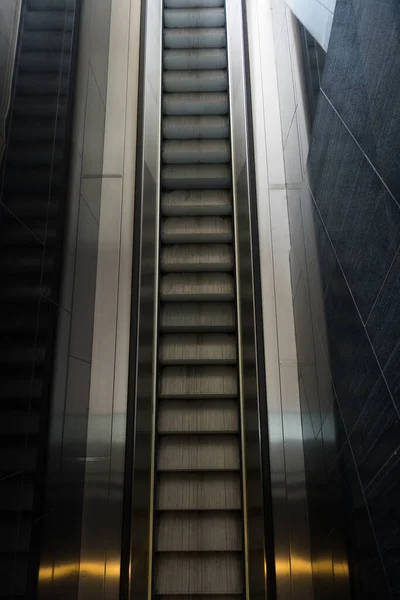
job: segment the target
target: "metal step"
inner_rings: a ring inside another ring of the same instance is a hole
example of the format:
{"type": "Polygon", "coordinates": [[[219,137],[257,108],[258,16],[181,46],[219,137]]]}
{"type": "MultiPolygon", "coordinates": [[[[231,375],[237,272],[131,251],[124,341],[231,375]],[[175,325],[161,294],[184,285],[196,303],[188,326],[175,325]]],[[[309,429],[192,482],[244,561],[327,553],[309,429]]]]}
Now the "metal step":
{"type": "Polygon", "coordinates": [[[224,115],[228,114],[229,106],[228,93],[169,93],[164,95],[163,102],[163,112],[167,115],[224,115]]]}
{"type": "Polygon", "coordinates": [[[161,306],[160,325],[162,332],[168,333],[175,332],[231,332],[235,330],[236,322],[236,309],[234,303],[225,303],[221,302],[215,303],[193,303],[180,304],[168,303],[161,306]]]}
{"type": "Polygon", "coordinates": [[[234,260],[233,249],[231,245],[221,244],[217,244],[213,245],[209,244],[177,244],[173,246],[164,246],[161,251],[161,269],[165,272],[211,271],[232,271],[234,267],[234,260]]]}
{"type": "Polygon", "coordinates": [[[164,6],[167,8],[210,8],[223,7],[225,4],[225,0],[164,0],[164,6]]]}
{"type": "Polygon", "coordinates": [[[226,48],[226,37],[225,28],[198,28],[186,28],[182,29],[164,29],[164,47],[168,49],[180,49],[213,48],[226,48]]]}
{"type": "Polygon", "coordinates": [[[68,53],[49,52],[48,50],[42,52],[34,51],[24,52],[20,54],[18,65],[21,72],[40,73],[59,73],[60,71],[63,73],[69,73],[71,57],[68,53]]]}
{"type": "MultiPolygon", "coordinates": [[[[29,32],[24,32],[21,41],[21,46],[23,51],[36,52],[61,52],[65,49],[71,48],[72,38],[72,33],[50,31],[44,36],[41,31],[31,31],[29,32]]],[[[70,0],[75,3],[76,0],[70,0]]],[[[42,0],[38,0],[41,4],[42,0]]]]}
{"type": "Polygon", "coordinates": [[[162,149],[162,158],[165,165],[172,164],[178,165],[191,164],[201,165],[202,164],[228,164],[230,161],[230,145],[228,140],[183,140],[175,139],[173,140],[165,140],[162,149]]]}
{"type": "Polygon", "coordinates": [[[59,165],[61,164],[63,157],[63,148],[61,144],[54,145],[51,143],[36,143],[32,144],[26,143],[14,143],[9,145],[7,156],[7,163],[18,168],[23,167],[43,167],[48,166],[50,170],[52,164],[59,165]]]}
{"type": "Polygon", "coordinates": [[[228,88],[228,79],[226,71],[216,70],[196,71],[168,71],[163,73],[163,88],[165,92],[180,93],[190,93],[197,92],[202,93],[207,92],[211,93],[226,92],[228,88]]]}
{"type": "MultiPolygon", "coordinates": [[[[18,76],[16,83],[16,88],[19,95],[32,96],[40,96],[49,95],[54,96],[58,94],[65,95],[68,93],[69,83],[69,79],[68,75],[47,74],[37,73],[33,74],[23,73],[18,76]]],[[[53,114],[56,115],[57,103],[53,109],[53,114]]]]}
{"type": "Polygon", "coordinates": [[[199,471],[231,470],[235,471],[240,469],[240,449],[239,438],[235,435],[227,435],[207,434],[201,435],[191,434],[189,435],[182,434],[178,435],[159,435],[157,454],[157,471],[179,471],[184,470],[199,471]]]}
{"type": "Polygon", "coordinates": [[[217,165],[171,165],[163,167],[162,172],[162,185],[165,190],[184,190],[188,189],[197,190],[207,190],[230,189],[232,179],[231,168],[227,165],[217,165]]]}
{"type": "Polygon", "coordinates": [[[182,50],[170,50],[166,49],[163,54],[163,65],[165,70],[207,70],[214,69],[219,70],[227,68],[227,57],[225,49],[204,49],[182,50]]]}
{"type": "Polygon", "coordinates": [[[25,119],[32,118],[43,117],[51,119],[55,119],[56,115],[60,118],[65,118],[67,105],[65,97],[57,97],[58,87],[54,92],[53,96],[49,95],[34,97],[16,97],[13,106],[13,115],[16,117],[21,117],[25,119]]]}
{"type": "Polygon", "coordinates": [[[230,130],[228,117],[222,116],[188,116],[184,117],[178,116],[166,116],[163,120],[163,138],[173,140],[181,140],[214,139],[221,140],[229,138],[229,134],[230,130]]]}
{"type": "Polygon", "coordinates": [[[166,28],[194,28],[225,27],[225,12],[223,8],[197,8],[187,7],[180,9],[173,9],[165,8],[164,13],[164,24],[166,28]]]}
{"type": "Polygon", "coordinates": [[[171,434],[194,433],[239,433],[239,414],[237,401],[232,399],[217,399],[211,400],[165,400],[161,401],[158,410],[158,420],[157,429],[158,433],[171,434]]]}
{"type": "Polygon", "coordinates": [[[239,472],[232,471],[208,472],[185,472],[159,473],[157,480],[157,511],[203,510],[240,510],[242,505],[241,500],[241,477],[239,472]]]}
{"type": "Polygon", "coordinates": [[[216,397],[223,398],[236,398],[238,393],[237,382],[237,371],[235,367],[222,366],[198,367],[164,367],[161,373],[160,382],[159,397],[175,399],[180,398],[213,399],[216,397]]]}
{"type": "Polygon", "coordinates": [[[211,301],[232,301],[235,297],[234,281],[232,276],[225,273],[179,273],[175,274],[169,274],[162,276],[160,296],[162,301],[179,302],[189,301],[194,302],[211,301]]]}
{"type": "Polygon", "coordinates": [[[200,217],[168,217],[163,219],[161,226],[161,238],[163,243],[167,244],[210,243],[208,244],[220,243],[222,244],[232,242],[233,238],[233,229],[231,217],[205,216],[207,217],[198,216],[200,217]]]}
{"type": "Polygon", "coordinates": [[[38,31],[45,32],[49,31],[52,32],[59,31],[64,32],[69,32],[73,31],[74,15],[72,11],[58,10],[28,10],[25,15],[24,22],[24,27],[25,31],[38,31]]]}
{"type": "Polygon", "coordinates": [[[243,549],[242,532],[240,517],[235,511],[227,512],[213,512],[162,513],[158,519],[156,531],[156,551],[161,552],[192,551],[239,551],[243,549]]]}
{"type": "Polygon", "coordinates": [[[229,191],[221,190],[183,190],[163,194],[161,201],[162,214],[165,216],[201,216],[216,215],[223,216],[232,214],[232,199],[229,191]]]}
{"type": "Polygon", "coordinates": [[[227,552],[213,553],[209,552],[196,555],[189,553],[160,553],[156,564],[155,581],[155,590],[157,594],[234,594],[241,593],[243,589],[241,557],[239,553],[227,552]]]}
{"type": "Polygon", "coordinates": [[[161,339],[159,354],[159,360],[162,365],[174,365],[219,364],[236,364],[237,359],[236,344],[236,336],[227,334],[205,333],[207,334],[172,334],[164,335],[161,339]]]}

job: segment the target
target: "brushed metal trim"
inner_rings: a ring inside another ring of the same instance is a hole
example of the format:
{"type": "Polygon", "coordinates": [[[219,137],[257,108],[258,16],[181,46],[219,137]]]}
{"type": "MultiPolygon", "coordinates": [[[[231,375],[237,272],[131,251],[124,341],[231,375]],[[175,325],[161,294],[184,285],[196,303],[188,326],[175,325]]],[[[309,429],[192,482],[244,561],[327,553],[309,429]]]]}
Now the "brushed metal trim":
{"type": "Polygon", "coordinates": [[[150,513],[149,536],[149,555],[148,578],[148,600],[152,600],[153,590],[153,568],[154,546],[155,496],[156,460],[156,433],[157,419],[158,353],[159,321],[159,293],[160,271],[160,222],[161,200],[161,163],[162,141],[162,88],[163,58],[163,0],[158,0],[159,4],[160,17],[158,25],[160,44],[158,60],[158,89],[155,93],[159,99],[158,122],[158,153],[157,157],[158,173],[156,180],[156,184],[155,247],[154,292],[154,311],[153,334],[153,354],[152,409],[151,469],[150,480],[150,513]]]}
{"type": "Polygon", "coordinates": [[[243,400],[243,364],[242,331],[242,319],[240,301],[240,286],[239,282],[240,262],[240,257],[238,237],[238,222],[237,197],[235,151],[236,150],[232,135],[233,125],[233,91],[231,86],[232,78],[232,58],[233,46],[230,48],[230,28],[234,26],[231,22],[231,12],[234,4],[238,5],[238,0],[230,0],[225,2],[226,26],[226,43],[228,67],[228,86],[230,133],[231,155],[232,182],[233,220],[235,259],[235,277],[236,299],[237,325],[238,361],[239,383],[239,401],[240,423],[241,455],[242,501],[244,552],[245,582],[245,594],[246,600],[250,600],[249,569],[249,554],[248,521],[247,517],[248,513],[246,472],[245,466],[246,462],[245,437],[245,422],[243,400]]]}

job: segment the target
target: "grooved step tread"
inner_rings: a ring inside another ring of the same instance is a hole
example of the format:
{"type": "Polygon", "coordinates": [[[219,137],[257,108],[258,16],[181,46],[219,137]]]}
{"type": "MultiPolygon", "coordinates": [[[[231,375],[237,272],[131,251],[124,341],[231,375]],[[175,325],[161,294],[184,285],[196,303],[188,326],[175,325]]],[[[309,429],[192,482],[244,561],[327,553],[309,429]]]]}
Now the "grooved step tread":
{"type": "Polygon", "coordinates": [[[217,93],[226,92],[228,88],[228,78],[226,70],[218,70],[215,69],[211,70],[181,71],[180,70],[170,71],[163,71],[163,86],[164,92],[173,93],[217,93]]]}
{"type": "Polygon", "coordinates": [[[227,301],[234,300],[235,296],[234,280],[232,276],[226,273],[213,273],[178,273],[163,275],[161,279],[161,300],[178,302],[191,301],[199,302],[204,301],[227,301]]]}
{"type": "Polygon", "coordinates": [[[241,510],[241,477],[239,472],[222,471],[220,472],[181,472],[159,473],[157,479],[157,511],[204,510],[241,510]]]}
{"type": "Polygon", "coordinates": [[[168,303],[161,306],[160,324],[162,332],[197,332],[212,331],[216,332],[221,331],[234,331],[236,324],[236,306],[232,303],[192,303],[182,304],[168,303]]]}
{"type": "Polygon", "coordinates": [[[175,139],[171,140],[164,140],[162,147],[162,157],[164,164],[175,164],[179,165],[188,164],[226,164],[230,162],[230,145],[229,141],[225,139],[221,140],[211,139],[194,139],[190,140],[186,139],[175,139]]]}
{"type": "Polygon", "coordinates": [[[162,214],[165,216],[197,216],[218,215],[223,216],[232,214],[232,199],[229,191],[221,190],[177,190],[172,192],[163,194],[161,202],[162,214]]]}
{"type": "Polygon", "coordinates": [[[226,69],[227,65],[227,55],[225,49],[217,48],[203,48],[201,49],[165,49],[163,55],[163,65],[165,70],[205,70],[218,69],[216,70],[226,69]]]}
{"type": "Polygon", "coordinates": [[[225,26],[225,13],[224,8],[198,8],[186,8],[170,9],[165,7],[164,14],[164,24],[166,28],[196,28],[221,27],[225,26]]]}
{"type": "Polygon", "coordinates": [[[202,190],[207,189],[231,189],[232,175],[230,166],[226,165],[216,165],[211,164],[207,165],[169,165],[162,168],[162,182],[164,190],[185,190],[189,188],[202,190]]]}
{"type": "Polygon", "coordinates": [[[224,7],[225,3],[225,0],[165,0],[163,5],[167,8],[197,8],[224,7]]]}
{"type": "Polygon", "coordinates": [[[239,418],[238,405],[236,400],[227,399],[201,400],[170,400],[161,400],[158,409],[158,424],[157,429],[159,433],[239,433],[239,418]]]}
{"type": "Polygon", "coordinates": [[[218,397],[237,398],[237,371],[235,367],[221,366],[200,366],[198,367],[164,367],[161,373],[159,395],[160,398],[172,398],[172,399],[185,397],[196,398],[214,398],[218,397]]]}
{"type": "Polygon", "coordinates": [[[228,114],[229,106],[228,94],[221,92],[206,92],[194,93],[172,93],[164,94],[163,101],[163,112],[167,115],[224,115],[228,114]]]}
{"type": "Polygon", "coordinates": [[[162,513],[158,518],[156,533],[156,550],[160,552],[193,551],[239,551],[243,549],[242,534],[240,515],[236,512],[219,512],[162,513]]]}
{"type": "Polygon", "coordinates": [[[168,365],[182,365],[205,364],[209,363],[218,364],[236,364],[237,359],[236,340],[235,335],[208,333],[206,334],[169,334],[163,335],[160,341],[159,358],[161,364],[168,365]]]}
{"type": "MultiPolygon", "coordinates": [[[[214,594],[196,594],[195,600],[242,600],[243,598],[242,594],[240,593],[233,595],[225,595],[218,594],[217,596],[214,594]]],[[[188,595],[184,594],[174,595],[163,595],[157,594],[157,600],[194,600],[194,594],[188,595]]]]}
{"type": "Polygon", "coordinates": [[[170,49],[200,49],[211,48],[213,49],[226,47],[226,37],[225,28],[184,28],[180,29],[164,29],[164,47],[170,49]]]}
{"type": "Polygon", "coordinates": [[[187,553],[176,554],[162,553],[156,562],[155,577],[155,589],[157,594],[179,594],[183,593],[190,594],[206,593],[219,594],[230,594],[241,593],[243,589],[241,556],[237,553],[222,552],[218,553],[206,553],[198,555],[187,553]]]}
{"type": "Polygon", "coordinates": [[[157,471],[204,470],[240,470],[240,443],[238,435],[205,434],[201,435],[192,434],[168,435],[161,435],[158,442],[157,457],[157,471]]]}
{"type": "Polygon", "coordinates": [[[170,217],[163,219],[161,226],[161,238],[164,244],[191,243],[227,243],[233,241],[233,230],[231,218],[227,217],[208,216],[206,217],[170,217]]]}
{"type": "Polygon", "coordinates": [[[164,246],[161,251],[161,269],[166,272],[176,271],[232,271],[234,267],[234,255],[232,246],[224,244],[178,244],[171,246],[164,246]]]}
{"type": "Polygon", "coordinates": [[[206,140],[215,139],[220,141],[229,138],[229,121],[228,117],[222,116],[166,116],[163,120],[163,135],[164,139],[179,140],[193,140],[206,140]]]}

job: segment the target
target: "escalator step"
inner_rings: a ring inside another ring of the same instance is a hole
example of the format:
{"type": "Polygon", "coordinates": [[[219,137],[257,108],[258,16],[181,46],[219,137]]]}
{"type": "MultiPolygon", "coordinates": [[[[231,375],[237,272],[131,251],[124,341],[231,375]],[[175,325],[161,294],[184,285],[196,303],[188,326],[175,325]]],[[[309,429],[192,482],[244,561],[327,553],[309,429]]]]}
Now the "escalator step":
{"type": "MultiPolygon", "coordinates": [[[[44,52],[48,53],[53,52],[61,52],[64,50],[71,48],[72,38],[72,33],[47,31],[45,36],[41,31],[26,31],[22,37],[21,42],[22,51],[35,52],[44,52]]],[[[43,0],[37,0],[41,3],[43,0]]],[[[77,0],[71,0],[74,2],[77,0]]]]}
{"type": "Polygon", "coordinates": [[[234,280],[232,276],[225,273],[218,274],[212,273],[178,273],[165,275],[161,278],[161,300],[181,302],[188,301],[198,302],[205,301],[229,301],[234,300],[235,296],[234,280]]]}
{"type": "Polygon", "coordinates": [[[205,334],[171,334],[165,335],[161,338],[159,354],[160,363],[164,365],[189,365],[213,363],[214,364],[236,364],[237,359],[236,344],[236,338],[234,335],[224,334],[209,333],[205,334]]]}
{"type": "Polygon", "coordinates": [[[165,29],[163,37],[164,39],[164,47],[170,49],[221,48],[226,48],[226,37],[225,28],[202,28],[198,29],[192,28],[185,28],[183,29],[165,29]]]}
{"type": "Polygon", "coordinates": [[[159,516],[156,533],[156,552],[193,551],[239,551],[243,548],[240,516],[236,511],[228,512],[202,512],[170,513],[166,512],[159,516]]]}
{"type": "Polygon", "coordinates": [[[158,425],[157,429],[158,433],[166,433],[170,434],[179,433],[239,433],[239,420],[238,405],[236,400],[228,399],[202,400],[190,400],[190,403],[186,400],[173,400],[161,401],[158,410],[158,425]]]}
{"type": "Polygon", "coordinates": [[[164,95],[163,102],[163,112],[167,115],[224,115],[228,114],[229,106],[228,95],[225,93],[169,93],[164,95]]]}
{"type": "Polygon", "coordinates": [[[70,68],[70,63],[71,57],[69,53],[60,53],[44,51],[45,52],[36,52],[30,51],[28,52],[22,52],[19,59],[18,65],[21,72],[38,73],[38,74],[47,73],[68,73],[70,68]]]}
{"type": "Polygon", "coordinates": [[[224,552],[214,553],[195,554],[187,553],[160,553],[157,563],[155,575],[155,590],[157,594],[230,594],[241,593],[243,589],[242,574],[242,559],[239,553],[224,552]]]}
{"type": "MultiPolygon", "coordinates": [[[[22,73],[17,77],[16,86],[18,94],[32,97],[36,96],[41,97],[51,95],[51,96],[66,95],[69,87],[69,79],[68,75],[46,74],[34,74],[22,73]]],[[[57,103],[53,108],[53,114],[57,115],[57,103]]]]}
{"type": "Polygon", "coordinates": [[[172,246],[164,246],[161,251],[161,268],[165,272],[210,271],[232,271],[234,267],[234,258],[233,249],[231,245],[218,244],[214,245],[208,244],[179,244],[172,246]]]}
{"type": "MultiPolygon", "coordinates": [[[[216,70],[198,71],[168,71],[163,73],[163,87],[165,92],[180,93],[213,93],[226,92],[228,88],[228,80],[226,71],[216,70]]],[[[227,113],[226,110],[222,115],[227,113]]]]}
{"type": "Polygon", "coordinates": [[[165,0],[163,5],[167,8],[210,8],[223,7],[225,4],[225,0],[165,0]]]}
{"type": "Polygon", "coordinates": [[[24,31],[39,31],[44,32],[51,31],[49,32],[61,31],[70,32],[73,30],[74,18],[74,12],[62,10],[27,10],[24,21],[24,31]]]}
{"type": "Polygon", "coordinates": [[[162,157],[164,164],[174,164],[178,165],[191,164],[226,164],[230,162],[230,145],[228,140],[182,140],[177,139],[173,140],[165,140],[163,144],[162,153],[162,157]]]}
{"type": "Polygon", "coordinates": [[[160,471],[189,471],[230,470],[240,470],[240,449],[239,438],[235,435],[202,434],[204,435],[189,434],[191,435],[179,434],[181,435],[160,435],[158,443],[158,449],[157,470],[160,471]]]}
{"type": "MultiPolygon", "coordinates": [[[[157,600],[193,600],[195,597],[195,600],[242,600],[243,598],[242,593],[232,595],[220,594],[217,595],[213,594],[196,594],[196,596],[183,594],[173,595],[163,595],[157,594],[157,600]]],[[[20,600],[19,598],[15,598],[15,600],[20,600]]],[[[25,600],[25,598],[21,598],[21,600],[25,600]]],[[[0,597],[1,600],[1,594],[0,597]]]]}
{"type": "Polygon", "coordinates": [[[229,332],[234,331],[236,324],[236,310],[234,303],[213,303],[188,303],[179,305],[175,303],[169,303],[162,305],[161,310],[160,325],[163,332],[195,332],[200,331],[229,332]]]}
{"type": "Polygon", "coordinates": [[[185,8],[179,9],[173,9],[165,8],[164,13],[164,24],[166,28],[205,28],[214,27],[216,28],[225,26],[225,12],[223,8],[185,8]]]}
{"type": "Polygon", "coordinates": [[[229,138],[229,121],[228,117],[222,116],[188,116],[184,117],[176,116],[166,116],[163,120],[163,138],[173,140],[206,140],[215,139],[220,141],[229,138]]]}
{"type": "Polygon", "coordinates": [[[163,65],[165,70],[176,70],[180,71],[185,70],[210,70],[215,69],[217,70],[226,69],[227,65],[227,58],[226,49],[202,49],[184,50],[168,49],[163,52],[163,65]]]}
{"type": "Polygon", "coordinates": [[[32,473],[35,473],[37,464],[37,449],[34,445],[26,449],[24,444],[19,445],[9,445],[5,448],[0,448],[0,465],[2,465],[0,473],[1,478],[1,474],[14,473],[18,471],[23,471],[32,473]]]}
{"type": "Polygon", "coordinates": [[[55,119],[57,115],[60,118],[65,118],[66,114],[66,97],[58,97],[58,88],[57,85],[53,96],[49,95],[41,95],[37,97],[16,97],[13,106],[13,117],[31,118],[44,117],[44,118],[55,119]]]}
{"type": "Polygon", "coordinates": [[[29,0],[28,4],[31,9],[41,11],[49,11],[53,10],[57,11],[66,10],[74,10],[77,4],[77,0],[29,0]]]}
{"type": "Polygon", "coordinates": [[[1,532],[0,539],[0,553],[1,559],[4,559],[4,553],[25,553],[29,551],[32,526],[30,522],[26,520],[15,519],[15,522],[8,520],[2,522],[0,513],[0,528],[1,532]]]}
{"type": "Polygon", "coordinates": [[[162,214],[165,216],[171,216],[218,215],[223,216],[232,214],[232,200],[230,192],[223,190],[183,190],[163,194],[161,200],[162,214]]]}
{"type": "Polygon", "coordinates": [[[157,505],[157,511],[206,510],[241,510],[241,477],[239,472],[222,471],[220,472],[182,472],[160,473],[158,476],[157,505]]]}
{"type": "Polygon", "coordinates": [[[183,190],[190,189],[194,190],[217,189],[229,189],[231,186],[231,178],[232,178],[230,166],[226,165],[217,165],[171,165],[163,167],[162,172],[162,183],[165,190],[183,190]]]}
{"type": "Polygon", "coordinates": [[[184,398],[206,399],[225,398],[236,398],[238,393],[237,384],[237,371],[234,367],[217,366],[209,367],[202,366],[198,367],[164,367],[161,373],[161,377],[159,394],[160,398],[169,398],[173,399],[184,398]]]}
{"type": "MultiPolygon", "coordinates": [[[[22,433],[35,434],[39,433],[40,419],[40,415],[38,412],[18,411],[12,410],[9,412],[1,414],[0,425],[0,435],[18,435],[22,433]]],[[[1,392],[1,396],[5,396],[3,389],[1,392]]],[[[40,381],[41,385],[42,387],[42,381],[40,381]]]]}
{"type": "Polygon", "coordinates": [[[226,217],[208,216],[206,217],[168,217],[163,220],[161,226],[161,239],[164,244],[195,243],[203,243],[212,244],[219,243],[223,244],[233,241],[233,231],[231,217],[226,217]]]}
{"type": "Polygon", "coordinates": [[[14,119],[12,125],[10,132],[9,144],[11,145],[16,143],[49,142],[53,142],[57,131],[57,134],[63,130],[65,126],[65,122],[64,119],[59,119],[57,125],[57,130],[56,129],[54,119],[14,119]]]}
{"type": "Polygon", "coordinates": [[[9,145],[7,153],[7,164],[16,167],[44,167],[48,165],[60,165],[64,156],[62,145],[49,143],[37,143],[33,144],[25,143],[14,143],[9,145]]]}

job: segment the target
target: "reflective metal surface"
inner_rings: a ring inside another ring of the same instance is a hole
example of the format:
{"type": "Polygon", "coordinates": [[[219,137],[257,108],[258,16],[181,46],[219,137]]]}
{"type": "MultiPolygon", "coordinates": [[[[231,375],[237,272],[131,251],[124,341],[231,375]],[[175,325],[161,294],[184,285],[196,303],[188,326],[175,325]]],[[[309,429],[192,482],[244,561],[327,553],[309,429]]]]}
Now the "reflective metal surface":
{"type": "Polygon", "coordinates": [[[259,269],[258,258],[255,252],[257,243],[254,214],[254,206],[251,202],[251,141],[249,137],[246,89],[248,85],[243,36],[243,17],[241,0],[233,0],[226,3],[231,114],[231,137],[233,168],[237,278],[239,337],[241,375],[241,397],[244,477],[246,501],[245,506],[245,520],[247,551],[247,596],[253,599],[269,597],[273,598],[273,577],[267,577],[267,545],[271,546],[273,533],[265,514],[268,502],[269,477],[268,468],[268,439],[266,418],[261,417],[260,408],[266,404],[263,357],[258,350],[262,345],[262,334],[261,311],[256,307],[255,293],[259,292],[257,276],[259,269]]]}
{"type": "Polygon", "coordinates": [[[130,539],[125,541],[124,551],[129,548],[129,567],[122,574],[121,598],[147,598],[151,592],[152,491],[155,402],[155,382],[156,374],[154,370],[156,356],[158,255],[158,220],[160,165],[161,103],[162,2],[158,0],[142,7],[142,34],[141,81],[142,97],[140,101],[139,119],[137,175],[137,184],[135,206],[134,257],[132,315],[137,315],[137,321],[132,321],[130,360],[130,382],[128,396],[128,450],[126,466],[126,503],[124,517],[124,528],[130,539]]]}

